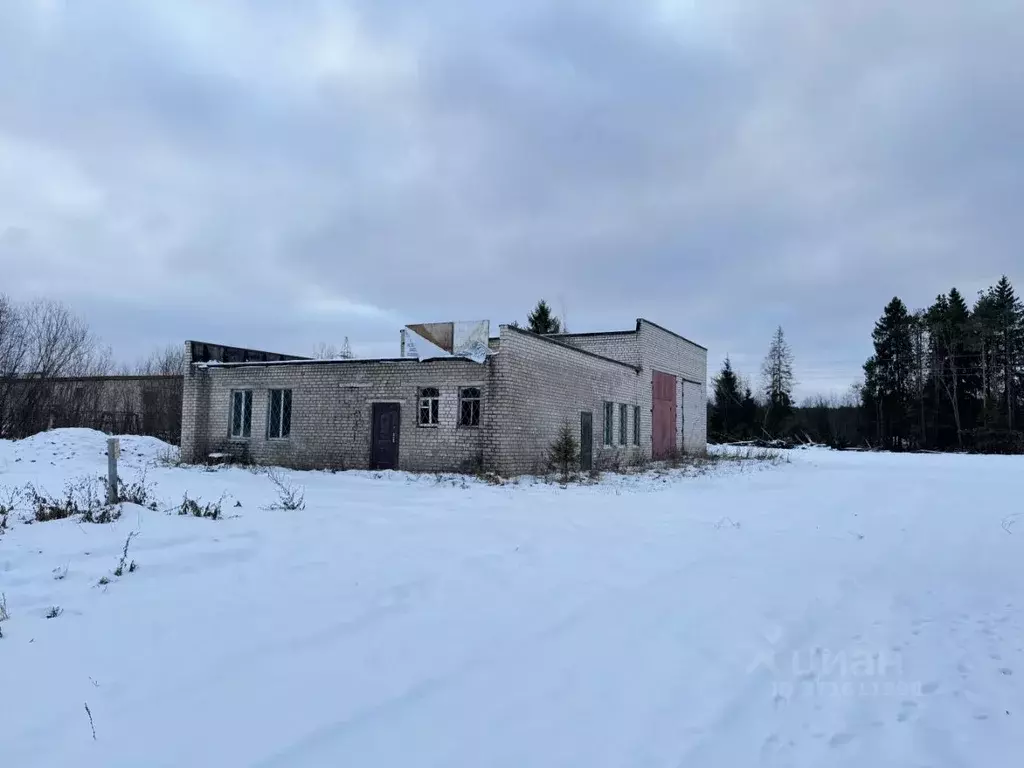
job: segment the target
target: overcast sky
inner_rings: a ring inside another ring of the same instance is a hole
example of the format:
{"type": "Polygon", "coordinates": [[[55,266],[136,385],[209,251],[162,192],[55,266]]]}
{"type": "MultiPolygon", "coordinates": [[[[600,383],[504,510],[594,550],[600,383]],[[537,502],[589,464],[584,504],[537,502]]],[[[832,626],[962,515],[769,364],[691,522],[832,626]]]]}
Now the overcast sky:
{"type": "Polygon", "coordinates": [[[729,353],[741,372],[755,374],[775,326],[782,323],[795,353],[799,393],[846,389],[869,352],[871,325],[895,293],[914,308],[956,284],[970,297],[1005,273],[1024,290],[1024,4],[1017,0],[629,0],[459,0],[364,0],[355,2],[12,0],[0,3],[0,291],[16,299],[57,297],[81,312],[121,359],[132,359],[157,346],[192,338],[301,354],[348,336],[357,355],[395,355],[403,323],[453,319],[519,320],[544,296],[576,331],[631,327],[641,315],[708,346],[711,370],[729,353]]]}

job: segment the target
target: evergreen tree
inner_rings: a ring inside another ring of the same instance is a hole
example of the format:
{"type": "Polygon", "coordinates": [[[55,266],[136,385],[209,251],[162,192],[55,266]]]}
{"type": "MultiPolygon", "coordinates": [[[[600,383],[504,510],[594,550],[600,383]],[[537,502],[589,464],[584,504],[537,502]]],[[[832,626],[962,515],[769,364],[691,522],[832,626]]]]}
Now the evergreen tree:
{"type": "Polygon", "coordinates": [[[792,391],[794,382],[793,369],[793,355],[785,339],[783,330],[780,325],[773,336],[768,353],[762,365],[763,390],[766,398],[765,428],[772,434],[776,434],[792,410],[792,391]]]}
{"type": "Polygon", "coordinates": [[[713,379],[714,393],[714,402],[711,409],[709,426],[713,435],[725,439],[731,439],[737,436],[739,426],[742,403],[737,376],[732,368],[730,359],[727,355],[720,373],[713,379]]]}
{"type": "Polygon", "coordinates": [[[876,322],[873,334],[875,353],[865,365],[865,405],[873,408],[877,437],[882,444],[894,450],[899,450],[908,447],[910,442],[910,416],[914,393],[912,389],[914,360],[913,347],[913,319],[905,305],[898,297],[894,297],[886,307],[882,318],[876,322]]]}
{"type": "Polygon", "coordinates": [[[739,437],[750,438],[760,434],[758,427],[760,421],[758,413],[759,408],[750,387],[746,385],[740,411],[740,418],[738,428],[739,437]]]}
{"type": "Polygon", "coordinates": [[[551,445],[549,450],[551,465],[560,471],[562,482],[568,482],[572,473],[579,464],[579,444],[575,437],[572,425],[566,420],[561,424],[556,439],[551,445]]]}
{"type": "Polygon", "coordinates": [[[561,322],[553,313],[550,307],[542,298],[537,304],[533,311],[527,316],[528,328],[531,332],[539,334],[556,334],[561,332],[561,322]]]}
{"type": "MultiPolygon", "coordinates": [[[[973,370],[976,364],[969,343],[971,317],[967,304],[957,289],[953,287],[947,295],[939,295],[934,303],[924,314],[924,322],[928,330],[930,351],[932,384],[948,406],[956,433],[956,445],[963,448],[963,435],[965,420],[972,414],[971,402],[974,386],[973,370]]],[[[943,424],[942,413],[946,408],[933,403],[933,416],[936,420],[937,444],[944,447],[947,442],[941,436],[943,424]]]]}
{"type": "Polygon", "coordinates": [[[1024,360],[1024,305],[1017,296],[1007,277],[1003,275],[995,287],[989,289],[993,311],[992,315],[994,336],[996,343],[996,374],[999,379],[1002,420],[1008,430],[1014,430],[1017,425],[1018,395],[1021,360],[1024,360]]]}

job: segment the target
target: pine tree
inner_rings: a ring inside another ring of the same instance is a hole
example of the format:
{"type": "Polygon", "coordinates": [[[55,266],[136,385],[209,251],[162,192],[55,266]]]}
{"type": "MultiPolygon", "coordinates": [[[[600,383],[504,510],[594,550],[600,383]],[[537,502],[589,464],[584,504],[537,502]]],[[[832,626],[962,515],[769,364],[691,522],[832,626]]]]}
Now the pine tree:
{"type": "Polygon", "coordinates": [[[550,307],[542,298],[537,304],[533,311],[527,316],[528,328],[531,332],[544,335],[549,334],[556,334],[561,332],[561,325],[560,321],[553,313],[550,307]]]}
{"type": "Polygon", "coordinates": [[[793,355],[785,339],[783,330],[780,325],[773,336],[768,353],[762,365],[763,390],[766,398],[765,428],[774,435],[792,411],[792,391],[794,383],[793,366],[793,355]]]}
{"type": "Polygon", "coordinates": [[[710,426],[712,434],[723,439],[729,439],[737,436],[737,431],[742,403],[738,380],[736,375],[732,368],[730,359],[727,355],[720,373],[713,379],[714,391],[714,402],[711,409],[711,421],[710,426]]]}

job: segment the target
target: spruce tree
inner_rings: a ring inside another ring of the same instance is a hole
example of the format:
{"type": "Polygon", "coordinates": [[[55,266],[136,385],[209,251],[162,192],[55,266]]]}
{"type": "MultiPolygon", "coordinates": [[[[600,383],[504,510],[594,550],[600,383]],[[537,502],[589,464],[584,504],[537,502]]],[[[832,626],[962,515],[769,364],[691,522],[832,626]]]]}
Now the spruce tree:
{"type": "Polygon", "coordinates": [[[997,342],[997,373],[1001,390],[1001,410],[1006,428],[1010,430],[1016,429],[1017,421],[1016,416],[1021,362],[1024,357],[1024,305],[1017,296],[1007,277],[1003,275],[995,287],[988,290],[992,302],[995,338],[997,342]]]}
{"type": "MultiPolygon", "coordinates": [[[[956,432],[956,446],[962,448],[964,426],[972,411],[970,403],[974,387],[974,369],[976,364],[969,346],[970,324],[970,311],[960,292],[954,287],[947,295],[939,295],[923,316],[929,339],[932,385],[946,404],[956,432]]],[[[946,408],[933,406],[939,447],[946,447],[949,443],[942,437],[943,423],[942,413],[946,408]]]]}
{"type": "Polygon", "coordinates": [[[758,404],[754,397],[750,387],[746,386],[744,392],[740,413],[739,436],[747,438],[760,434],[758,427],[760,423],[758,412],[758,404]]]}
{"type": "Polygon", "coordinates": [[[910,412],[913,401],[912,383],[914,359],[913,352],[913,320],[905,305],[898,297],[894,297],[885,308],[882,318],[877,321],[872,335],[875,353],[865,365],[865,405],[874,409],[875,423],[878,436],[882,444],[896,451],[908,446],[910,435],[910,412]]]}
{"type": "Polygon", "coordinates": [[[544,335],[547,334],[556,334],[561,332],[561,322],[554,314],[545,300],[541,299],[537,304],[533,311],[527,316],[528,328],[531,332],[544,335]]]}
{"type": "Polygon", "coordinates": [[[742,403],[738,380],[736,375],[732,368],[730,359],[727,355],[720,373],[713,379],[714,391],[714,401],[711,411],[711,421],[710,425],[712,434],[723,439],[730,439],[738,436],[739,419],[742,403]]]}
{"type": "Polygon", "coordinates": [[[785,339],[783,330],[780,325],[773,336],[768,353],[762,365],[763,390],[766,400],[765,429],[775,435],[792,411],[792,392],[794,383],[793,364],[793,355],[785,339]]]}
{"type": "Polygon", "coordinates": [[[566,420],[561,423],[556,439],[549,448],[551,465],[559,471],[563,482],[567,482],[579,463],[579,444],[576,438],[571,424],[566,420]]]}

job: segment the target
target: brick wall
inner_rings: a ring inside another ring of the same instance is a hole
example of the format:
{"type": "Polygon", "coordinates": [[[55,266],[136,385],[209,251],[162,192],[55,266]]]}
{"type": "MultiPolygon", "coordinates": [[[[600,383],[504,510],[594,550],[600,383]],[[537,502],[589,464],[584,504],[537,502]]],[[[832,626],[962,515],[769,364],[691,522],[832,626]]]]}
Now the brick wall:
{"type": "Polygon", "coordinates": [[[490,465],[503,474],[544,471],[547,467],[549,450],[563,422],[567,420],[579,441],[581,410],[593,413],[594,465],[599,468],[625,463],[650,448],[649,431],[641,434],[641,445],[635,448],[632,443],[633,406],[640,404],[641,374],[626,365],[601,359],[565,344],[561,344],[502,325],[500,351],[494,358],[494,383],[491,390],[494,401],[491,409],[495,427],[488,435],[485,457],[490,465]],[[613,446],[604,446],[604,401],[613,401],[613,446]],[[627,445],[619,446],[619,406],[627,404],[627,445]]]}
{"type": "Polygon", "coordinates": [[[638,322],[638,339],[645,381],[642,393],[642,413],[644,417],[644,434],[650,434],[652,400],[651,382],[653,369],[677,376],[677,423],[676,427],[677,443],[686,452],[703,452],[706,448],[706,407],[707,353],[705,349],[641,318],[638,322]]]}
{"type": "Polygon", "coordinates": [[[212,452],[225,452],[250,458],[257,462],[301,468],[367,468],[370,458],[372,402],[398,402],[401,408],[398,468],[413,471],[476,469],[482,462],[484,421],[488,410],[487,389],[490,363],[479,364],[466,360],[447,359],[421,362],[413,360],[331,361],[294,363],[196,366],[186,378],[183,429],[183,453],[187,461],[202,461],[212,452]],[[269,393],[271,389],[292,389],[291,434],[287,439],[267,439],[269,393]],[[252,389],[252,427],[249,439],[232,439],[229,435],[232,390],[252,389]],[[481,427],[458,427],[459,388],[477,385],[482,390],[481,427]],[[438,426],[417,426],[419,388],[436,387],[440,395],[438,426]]]}
{"type": "Polygon", "coordinates": [[[639,341],[639,335],[637,331],[578,334],[557,334],[550,337],[576,347],[638,367],[642,365],[639,341]]]}
{"type": "Polygon", "coordinates": [[[399,468],[416,471],[491,469],[506,475],[546,470],[549,450],[566,419],[579,440],[581,410],[593,413],[594,466],[607,469],[651,454],[652,370],[677,375],[677,442],[688,451],[703,451],[706,441],[706,350],[642,319],[634,332],[546,338],[503,325],[499,342],[490,341],[496,352],[482,365],[463,359],[315,361],[226,365],[189,365],[185,378],[182,414],[182,453],[185,461],[202,462],[212,451],[244,455],[256,461],[302,468],[366,468],[370,459],[372,402],[389,401],[401,404],[399,468]],[[267,413],[270,389],[292,389],[291,436],[282,440],[267,439],[267,413]],[[249,439],[234,440],[229,437],[231,394],[234,389],[252,389],[252,427],[249,439]],[[481,388],[481,425],[474,428],[458,427],[459,389],[470,386],[481,388]],[[432,386],[440,390],[440,424],[434,428],[417,426],[419,389],[432,386]],[[612,445],[604,445],[605,401],[613,402],[612,445]],[[640,446],[633,445],[634,406],[640,407],[640,446]],[[620,444],[621,404],[627,405],[625,446],[620,444]],[[601,357],[602,352],[620,359],[637,361],[632,365],[601,357]]]}

